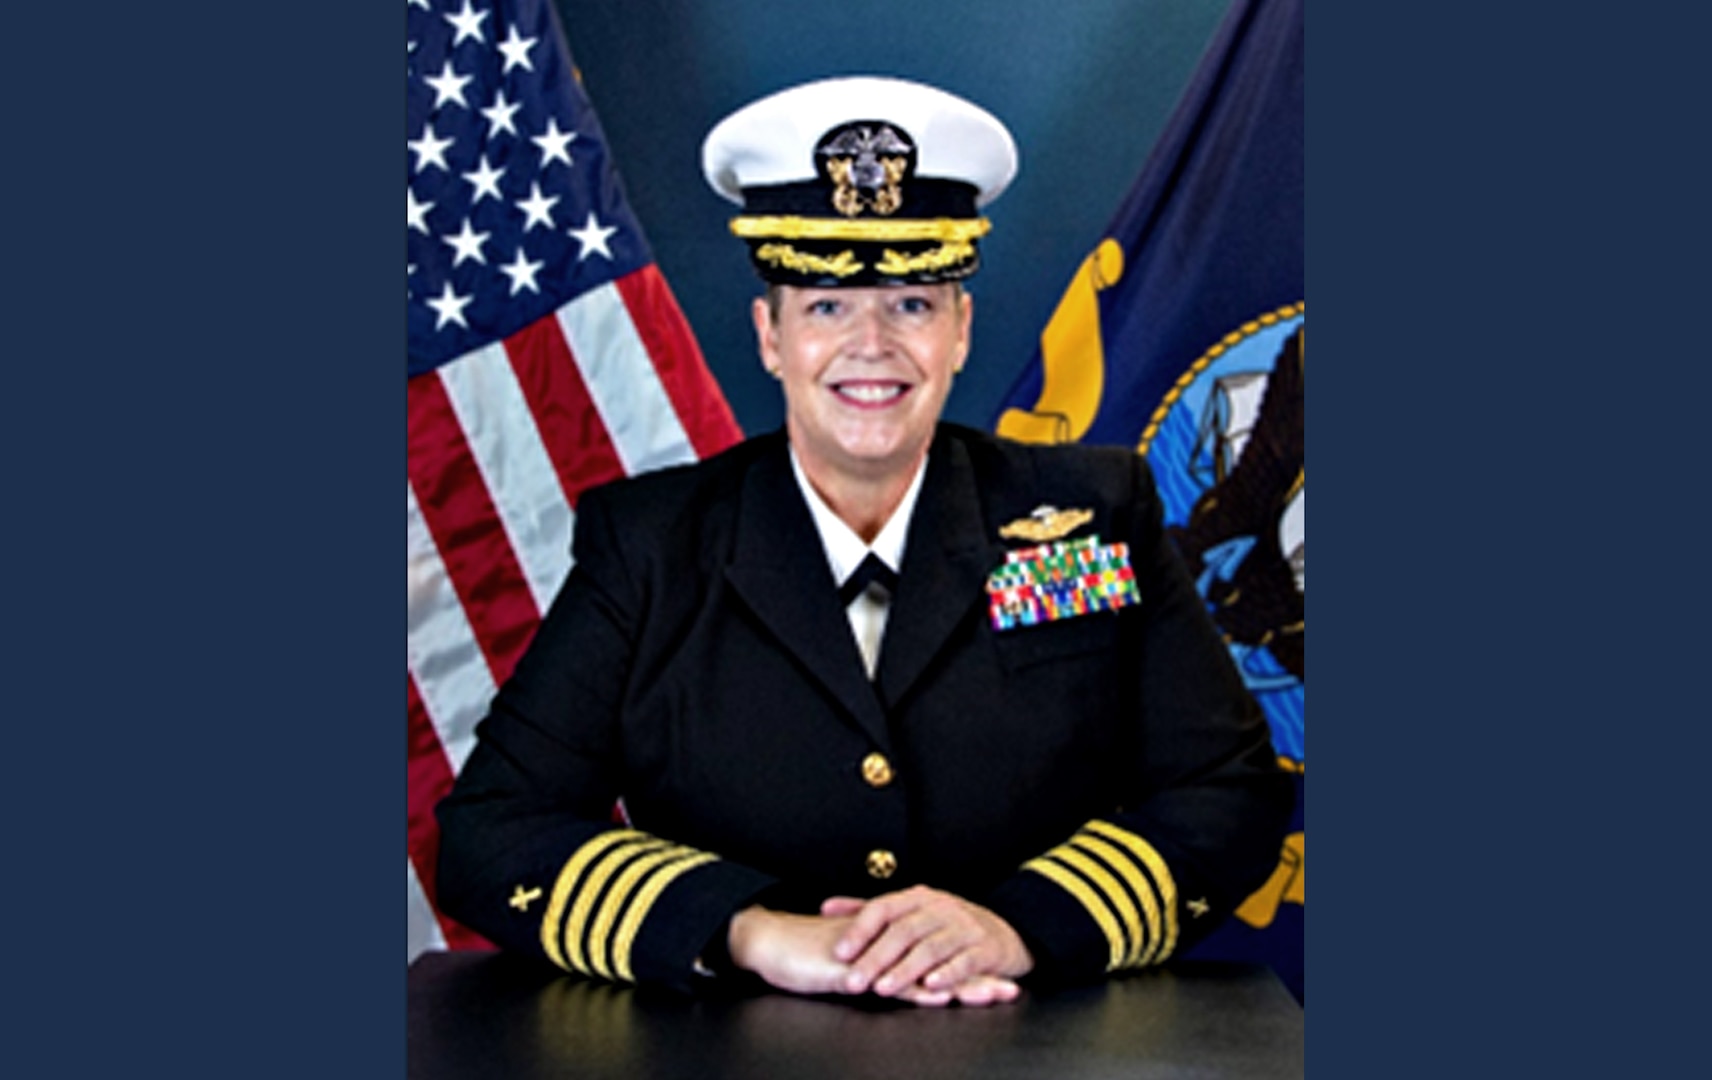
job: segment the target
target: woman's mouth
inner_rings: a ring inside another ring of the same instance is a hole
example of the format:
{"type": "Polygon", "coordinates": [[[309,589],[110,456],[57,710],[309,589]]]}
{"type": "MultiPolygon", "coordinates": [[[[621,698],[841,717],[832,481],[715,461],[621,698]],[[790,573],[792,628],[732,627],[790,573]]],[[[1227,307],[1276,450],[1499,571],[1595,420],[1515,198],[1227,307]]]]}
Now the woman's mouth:
{"type": "Polygon", "coordinates": [[[874,408],[887,406],[900,398],[910,390],[909,384],[888,380],[864,380],[831,383],[831,389],[841,400],[861,408],[874,408]]]}

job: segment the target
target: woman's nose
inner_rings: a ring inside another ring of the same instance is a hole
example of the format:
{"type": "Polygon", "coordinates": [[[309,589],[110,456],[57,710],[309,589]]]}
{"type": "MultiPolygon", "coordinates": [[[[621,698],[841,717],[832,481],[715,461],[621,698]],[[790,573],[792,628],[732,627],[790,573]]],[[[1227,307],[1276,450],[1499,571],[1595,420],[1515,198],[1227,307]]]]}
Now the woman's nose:
{"type": "Polygon", "coordinates": [[[889,339],[889,329],[882,311],[871,308],[865,308],[858,311],[853,317],[852,334],[852,346],[859,354],[877,356],[885,353],[889,339]]]}

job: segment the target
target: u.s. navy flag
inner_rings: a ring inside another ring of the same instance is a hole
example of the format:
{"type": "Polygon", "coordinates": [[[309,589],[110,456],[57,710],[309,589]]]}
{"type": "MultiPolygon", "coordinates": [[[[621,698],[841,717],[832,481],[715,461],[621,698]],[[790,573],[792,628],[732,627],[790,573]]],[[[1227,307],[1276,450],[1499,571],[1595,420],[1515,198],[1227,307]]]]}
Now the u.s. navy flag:
{"type": "Polygon", "coordinates": [[[569,567],[575,502],[584,489],[607,480],[705,456],[737,441],[741,434],[625,201],[602,130],[579,84],[556,16],[547,0],[407,0],[407,175],[408,478],[407,491],[408,958],[427,948],[482,946],[481,938],[439,914],[434,903],[434,870],[439,838],[432,811],[472,747],[474,726],[523,650],[569,567]]]}
{"type": "Polygon", "coordinates": [[[1304,797],[1305,569],[1304,361],[1305,353],[1304,192],[1304,17],[1302,0],[1235,0],[1165,130],[1101,242],[1079,268],[1041,336],[1039,352],[1013,389],[995,426],[999,434],[1034,442],[1080,441],[1133,446],[1146,455],[1159,483],[1172,535],[1188,560],[1246,682],[1267,715],[1280,761],[1298,779],[1296,817],[1272,879],[1192,955],[1263,960],[1272,965],[1300,1000],[1305,1000],[1303,953],[1305,925],[1304,797]]]}

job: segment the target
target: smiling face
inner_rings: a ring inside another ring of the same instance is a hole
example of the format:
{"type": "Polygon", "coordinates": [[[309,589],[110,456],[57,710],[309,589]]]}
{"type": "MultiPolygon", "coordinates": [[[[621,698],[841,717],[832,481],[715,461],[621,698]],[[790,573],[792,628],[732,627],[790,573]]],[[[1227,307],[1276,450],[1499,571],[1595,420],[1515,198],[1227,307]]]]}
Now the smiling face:
{"type": "Polygon", "coordinates": [[[776,287],[777,314],[765,299],[757,299],[752,309],[762,360],[783,381],[789,439],[809,476],[823,482],[834,477],[865,483],[909,477],[927,450],[955,373],[968,353],[973,300],[954,284],[829,288],[776,287]]]}

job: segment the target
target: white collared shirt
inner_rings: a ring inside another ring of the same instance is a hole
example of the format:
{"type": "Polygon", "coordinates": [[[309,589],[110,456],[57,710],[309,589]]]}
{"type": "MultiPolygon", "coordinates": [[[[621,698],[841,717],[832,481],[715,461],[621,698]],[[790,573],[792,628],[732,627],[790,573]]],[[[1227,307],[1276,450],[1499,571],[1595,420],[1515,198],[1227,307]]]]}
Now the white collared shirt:
{"type": "MultiPolygon", "coordinates": [[[[809,481],[792,447],[790,457],[794,475],[813,518],[836,586],[843,583],[870,552],[897,573],[901,569],[907,533],[925,473],[925,456],[898,505],[871,545],[866,544],[824,501],[809,481]]],[[[845,611],[869,676],[873,677],[890,605],[878,600],[868,592],[856,598],[845,611]]]]}

